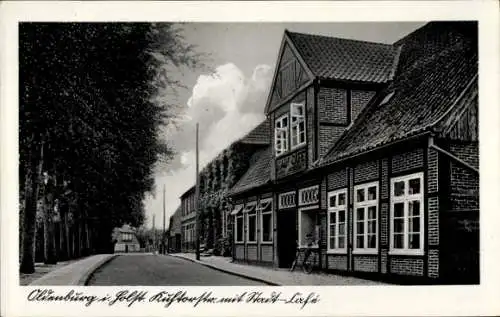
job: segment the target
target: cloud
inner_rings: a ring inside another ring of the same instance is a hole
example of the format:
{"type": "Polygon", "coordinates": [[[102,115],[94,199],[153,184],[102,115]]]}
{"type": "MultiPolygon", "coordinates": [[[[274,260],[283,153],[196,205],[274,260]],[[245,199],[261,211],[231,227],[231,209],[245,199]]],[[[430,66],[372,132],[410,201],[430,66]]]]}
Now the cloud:
{"type": "MultiPolygon", "coordinates": [[[[200,136],[200,169],[232,142],[243,136],[265,119],[264,112],[265,103],[272,78],[272,68],[267,65],[259,65],[255,67],[251,75],[247,77],[237,66],[231,63],[216,67],[214,73],[199,76],[188,100],[186,109],[178,129],[170,130],[168,134],[169,141],[176,149],[177,155],[171,163],[167,171],[159,172],[156,178],[157,187],[162,188],[166,183],[167,191],[167,213],[171,215],[180,202],[178,198],[186,190],[195,183],[195,124],[199,122],[200,136]]],[[[159,218],[162,208],[161,203],[162,199],[161,195],[156,195],[156,198],[150,197],[146,200],[146,212],[149,219],[156,213],[159,218]]]]}

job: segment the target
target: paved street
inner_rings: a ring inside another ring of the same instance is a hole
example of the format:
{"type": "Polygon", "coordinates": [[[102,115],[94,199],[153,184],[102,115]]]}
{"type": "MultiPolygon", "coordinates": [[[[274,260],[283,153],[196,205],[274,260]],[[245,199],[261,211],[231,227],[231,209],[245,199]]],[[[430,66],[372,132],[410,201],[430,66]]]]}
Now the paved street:
{"type": "Polygon", "coordinates": [[[122,255],[115,258],[95,272],[88,285],[102,286],[123,285],[161,286],[168,285],[185,285],[189,286],[212,285],[230,286],[243,285],[266,285],[252,280],[225,273],[182,259],[169,256],[153,255],[147,255],[122,255]]]}

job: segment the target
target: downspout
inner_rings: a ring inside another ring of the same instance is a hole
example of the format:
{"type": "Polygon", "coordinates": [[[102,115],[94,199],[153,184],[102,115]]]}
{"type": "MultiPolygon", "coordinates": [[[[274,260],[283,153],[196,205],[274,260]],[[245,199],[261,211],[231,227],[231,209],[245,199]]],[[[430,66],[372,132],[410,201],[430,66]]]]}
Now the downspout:
{"type": "Polygon", "coordinates": [[[434,138],[430,135],[428,143],[428,147],[437,151],[445,155],[461,165],[469,169],[478,174],[479,174],[479,170],[461,159],[449,152],[441,148],[434,144],[434,138]]]}

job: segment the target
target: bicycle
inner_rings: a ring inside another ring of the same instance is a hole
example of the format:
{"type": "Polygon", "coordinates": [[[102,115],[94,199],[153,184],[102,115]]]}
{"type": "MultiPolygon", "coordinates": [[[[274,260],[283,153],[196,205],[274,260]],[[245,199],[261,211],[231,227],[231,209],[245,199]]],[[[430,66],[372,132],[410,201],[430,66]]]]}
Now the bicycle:
{"type": "Polygon", "coordinates": [[[310,244],[306,247],[297,247],[296,255],[294,260],[290,269],[290,272],[293,272],[299,260],[300,254],[304,252],[304,257],[302,263],[302,269],[304,273],[309,274],[311,273],[316,263],[316,259],[318,251],[318,248],[314,247],[313,248],[313,244],[310,244]]]}

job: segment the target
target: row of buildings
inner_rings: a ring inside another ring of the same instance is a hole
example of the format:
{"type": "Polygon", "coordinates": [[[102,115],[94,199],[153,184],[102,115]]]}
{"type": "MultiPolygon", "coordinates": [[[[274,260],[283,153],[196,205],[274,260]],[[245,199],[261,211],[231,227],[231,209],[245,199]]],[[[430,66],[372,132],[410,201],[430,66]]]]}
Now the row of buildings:
{"type": "MultiPolygon", "coordinates": [[[[229,146],[201,172],[200,200],[202,244],[240,262],[289,268],[295,257],[296,246],[305,246],[312,235],[319,254],[318,269],[345,274],[434,283],[479,283],[479,196],[477,24],[473,22],[431,22],[391,45],[284,31],[272,84],[265,109],[266,120],[246,136],[229,146]]],[[[179,250],[190,251],[194,246],[194,187],[182,194],[180,209],[173,215],[179,250]]]]}

